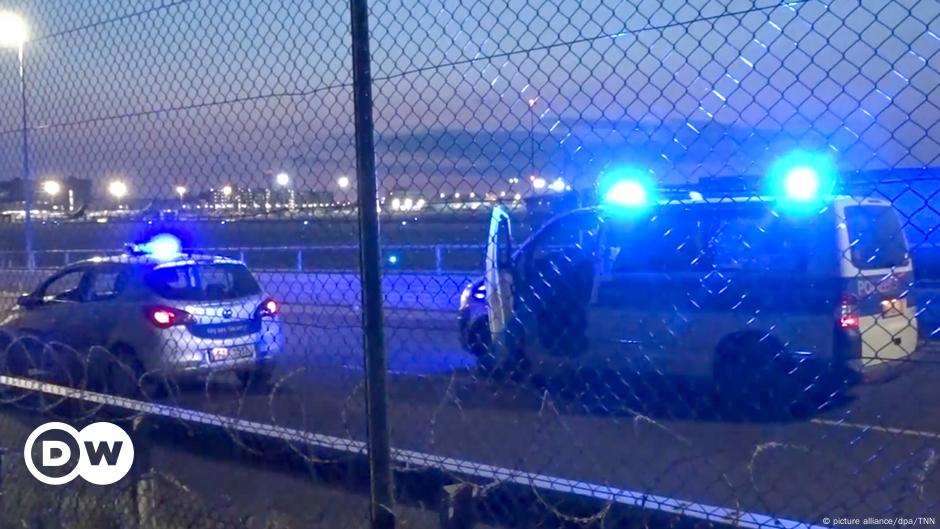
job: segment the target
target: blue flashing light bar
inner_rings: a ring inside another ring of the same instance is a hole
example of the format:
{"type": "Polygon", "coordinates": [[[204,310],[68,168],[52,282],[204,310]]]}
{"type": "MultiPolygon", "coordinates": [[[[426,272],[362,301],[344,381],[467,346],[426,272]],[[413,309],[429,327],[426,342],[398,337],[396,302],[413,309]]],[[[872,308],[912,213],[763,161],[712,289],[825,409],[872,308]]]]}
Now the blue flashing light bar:
{"type": "Polygon", "coordinates": [[[785,209],[795,212],[807,212],[815,210],[834,193],[838,178],[838,171],[832,160],[826,155],[810,151],[798,150],[782,156],[771,166],[767,176],[768,190],[785,209]]]}
{"type": "Polygon", "coordinates": [[[656,188],[650,172],[628,166],[618,166],[602,174],[598,184],[598,194],[602,203],[618,211],[627,212],[642,210],[652,205],[656,200],[656,188]]]}
{"type": "Polygon", "coordinates": [[[153,237],[148,241],[144,243],[138,244],[133,247],[134,253],[149,255],[155,259],[163,261],[174,259],[182,254],[182,246],[180,240],[172,234],[160,234],[153,237]]]}

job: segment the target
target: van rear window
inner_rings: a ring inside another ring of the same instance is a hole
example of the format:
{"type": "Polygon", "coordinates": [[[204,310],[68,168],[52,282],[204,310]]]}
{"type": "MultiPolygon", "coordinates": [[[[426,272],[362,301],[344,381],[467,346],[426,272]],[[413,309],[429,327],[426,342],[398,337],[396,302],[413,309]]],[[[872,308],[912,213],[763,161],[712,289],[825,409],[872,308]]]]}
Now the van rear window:
{"type": "Polygon", "coordinates": [[[189,264],[185,265],[155,268],[145,278],[146,284],[164,299],[186,301],[222,301],[261,294],[260,286],[246,267],[239,264],[189,264]]]}
{"type": "Polygon", "coordinates": [[[862,270],[866,270],[905,266],[910,263],[909,251],[899,223],[897,215],[892,207],[877,205],[860,205],[845,207],[845,216],[849,238],[849,253],[853,265],[862,270]]]}

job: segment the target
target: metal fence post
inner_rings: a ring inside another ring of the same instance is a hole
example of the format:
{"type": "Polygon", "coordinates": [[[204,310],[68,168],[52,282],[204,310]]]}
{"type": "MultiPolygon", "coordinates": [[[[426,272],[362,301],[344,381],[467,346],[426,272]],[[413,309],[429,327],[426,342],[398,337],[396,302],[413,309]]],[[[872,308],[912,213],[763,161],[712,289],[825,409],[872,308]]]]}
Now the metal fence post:
{"type": "Polygon", "coordinates": [[[359,228],[360,260],[362,279],[362,294],[368,440],[368,453],[370,473],[370,524],[373,529],[392,529],[395,525],[393,502],[390,444],[387,414],[388,399],[387,390],[387,362],[385,353],[379,236],[377,185],[375,170],[374,135],[369,24],[368,0],[350,0],[356,160],[359,228]]]}
{"type": "Polygon", "coordinates": [[[143,415],[134,418],[131,424],[131,438],[134,445],[134,461],[131,471],[131,496],[132,502],[131,509],[134,527],[138,529],[154,529],[154,514],[156,481],[154,476],[150,451],[151,436],[153,435],[153,426],[151,418],[143,415]]]}

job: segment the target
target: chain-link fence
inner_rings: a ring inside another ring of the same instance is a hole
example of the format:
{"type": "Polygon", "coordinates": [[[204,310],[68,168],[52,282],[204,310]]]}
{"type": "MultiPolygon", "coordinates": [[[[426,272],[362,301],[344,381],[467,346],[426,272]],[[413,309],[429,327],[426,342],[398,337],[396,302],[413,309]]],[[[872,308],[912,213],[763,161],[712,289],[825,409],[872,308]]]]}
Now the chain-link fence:
{"type": "Polygon", "coordinates": [[[934,1],[769,0],[422,2],[327,3],[302,0],[10,1],[0,8],[0,369],[0,517],[5,527],[533,527],[934,525],[940,510],[940,351],[933,340],[940,324],[934,301],[940,282],[936,237],[940,144],[940,10],[934,1]],[[99,422],[119,424],[134,450],[131,458],[97,429],[99,422]]]}

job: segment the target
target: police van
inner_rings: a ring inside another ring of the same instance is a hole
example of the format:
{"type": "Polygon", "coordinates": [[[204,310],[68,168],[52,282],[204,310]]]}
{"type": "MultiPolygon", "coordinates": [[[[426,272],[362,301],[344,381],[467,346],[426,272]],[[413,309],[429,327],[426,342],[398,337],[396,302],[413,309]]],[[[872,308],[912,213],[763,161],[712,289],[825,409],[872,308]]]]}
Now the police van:
{"type": "Polygon", "coordinates": [[[565,213],[551,220],[517,249],[512,248],[509,215],[500,207],[494,211],[490,227],[484,284],[492,344],[487,353],[511,368],[556,369],[563,367],[708,379],[724,385],[769,384],[805,373],[807,382],[825,377],[843,381],[884,377],[906,361],[918,346],[916,307],[911,292],[913,269],[908,246],[897,212],[887,200],[846,196],[822,196],[818,173],[805,170],[786,173],[779,196],[707,196],[694,191],[681,198],[657,199],[644,183],[625,179],[607,187],[602,204],[565,213]]]}

